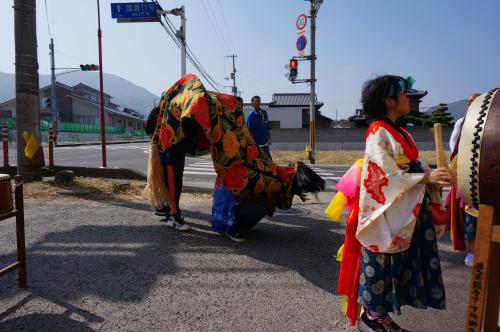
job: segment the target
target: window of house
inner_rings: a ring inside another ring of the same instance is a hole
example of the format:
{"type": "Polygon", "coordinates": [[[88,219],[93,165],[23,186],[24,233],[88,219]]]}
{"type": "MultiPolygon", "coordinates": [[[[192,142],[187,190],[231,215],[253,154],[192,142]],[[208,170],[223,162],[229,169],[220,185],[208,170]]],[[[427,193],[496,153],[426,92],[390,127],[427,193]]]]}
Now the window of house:
{"type": "Polygon", "coordinates": [[[280,129],[281,126],[280,121],[269,121],[271,129],[280,129]]]}
{"type": "Polygon", "coordinates": [[[90,101],[96,103],[97,103],[99,99],[98,98],[98,97],[94,95],[90,95],[90,101]]]}

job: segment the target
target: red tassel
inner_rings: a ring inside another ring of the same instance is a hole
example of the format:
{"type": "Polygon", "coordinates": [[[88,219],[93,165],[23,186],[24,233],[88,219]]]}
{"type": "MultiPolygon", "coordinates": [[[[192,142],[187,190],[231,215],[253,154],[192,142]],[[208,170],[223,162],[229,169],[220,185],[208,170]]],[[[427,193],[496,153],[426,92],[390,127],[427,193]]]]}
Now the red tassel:
{"type": "Polygon", "coordinates": [[[170,206],[171,215],[174,216],[177,214],[177,208],[175,198],[175,191],[174,172],[173,165],[168,163],[167,167],[168,187],[170,206]]]}
{"type": "Polygon", "coordinates": [[[454,250],[462,251],[466,250],[464,235],[464,228],[461,213],[462,215],[462,211],[460,205],[460,201],[456,197],[456,186],[452,186],[450,193],[450,200],[448,205],[448,209],[450,213],[450,220],[447,229],[451,231],[452,246],[454,250]]]}

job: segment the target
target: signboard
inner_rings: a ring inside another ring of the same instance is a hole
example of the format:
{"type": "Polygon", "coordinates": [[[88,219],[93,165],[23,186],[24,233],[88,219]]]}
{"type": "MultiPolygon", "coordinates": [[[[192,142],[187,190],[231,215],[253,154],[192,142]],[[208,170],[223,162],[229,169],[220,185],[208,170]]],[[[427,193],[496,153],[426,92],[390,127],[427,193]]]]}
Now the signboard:
{"type": "Polygon", "coordinates": [[[300,14],[297,19],[296,22],[296,26],[298,30],[302,30],[305,29],[307,22],[307,16],[304,14],[300,14]]]}
{"type": "Polygon", "coordinates": [[[297,39],[296,43],[296,47],[299,52],[303,52],[306,47],[307,43],[307,39],[305,35],[300,35],[297,39]]]}
{"type": "Polygon", "coordinates": [[[155,3],[139,2],[133,2],[131,3],[111,3],[111,10],[112,18],[121,19],[157,19],[157,7],[155,3]]]}

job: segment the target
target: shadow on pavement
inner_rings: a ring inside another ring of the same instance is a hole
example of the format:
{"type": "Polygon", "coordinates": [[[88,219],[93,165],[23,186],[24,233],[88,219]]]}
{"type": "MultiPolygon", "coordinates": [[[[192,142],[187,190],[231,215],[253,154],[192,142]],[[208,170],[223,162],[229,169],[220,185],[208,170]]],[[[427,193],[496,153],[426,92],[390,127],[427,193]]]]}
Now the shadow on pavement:
{"type": "Polygon", "coordinates": [[[74,331],[87,332],[95,331],[84,323],[70,318],[63,314],[30,314],[23,316],[0,322],[0,331],[14,331],[37,332],[41,331],[62,332],[74,331]]]}
{"type": "MultiPolygon", "coordinates": [[[[341,224],[313,218],[309,215],[309,211],[299,207],[294,207],[288,210],[278,210],[274,217],[258,223],[248,234],[248,241],[237,244],[222,236],[220,242],[215,243],[214,250],[221,246],[233,248],[238,254],[243,255],[271,264],[298,272],[301,276],[316,286],[326,291],[336,294],[336,284],[339,268],[339,263],[335,261],[337,251],[343,242],[344,236],[332,230],[342,229],[341,224]]],[[[183,211],[184,216],[190,219],[206,221],[202,224],[196,223],[196,227],[210,232],[210,215],[198,212],[183,211]]],[[[191,245],[198,245],[197,240],[191,245]]]]}
{"type": "MultiPolygon", "coordinates": [[[[334,294],[339,265],[335,261],[336,252],[344,237],[333,230],[341,228],[341,225],[312,218],[307,210],[298,207],[278,213],[272,220],[259,223],[248,235],[248,241],[239,245],[211,231],[209,214],[184,210],[183,214],[195,228],[191,233],[174,232],[162,223],[144,225],[134,222],[129,225],[81,225],[68,230],[46,233],[39,241],[28,247],[28,297],[0,313],[0,330],[12,331],[21,329],[28,331],[40,330],[41,325],[52,331],[92,331],[87,325],[94,322],[103,322],[103,318],[70,304],[85,296],[94,296],[113,302],[141,302],[153,287],[159,276],[194,271],[203,273],[260,272],[272,271],[277,272],[275,268],[228,268],[220,269],[204,266],[181,270],[176,262],[176,255],[184,252],[221,253],[244,255],[269,264],[295,271],[311,284],[334,294]],[[64,308],[68,314],[29,314],[9,319],[16,311],[27,306],[28,302],[37,298],[45,299],[64,308]],[[84,323],[68,318],[72,312],[83,318],[84,323]]],[[[19,297],[16,274],[1,278],[0,300],[19,297]]],[[[0,262],[12,260],[14,254],[0,255],[0,262]]]]}

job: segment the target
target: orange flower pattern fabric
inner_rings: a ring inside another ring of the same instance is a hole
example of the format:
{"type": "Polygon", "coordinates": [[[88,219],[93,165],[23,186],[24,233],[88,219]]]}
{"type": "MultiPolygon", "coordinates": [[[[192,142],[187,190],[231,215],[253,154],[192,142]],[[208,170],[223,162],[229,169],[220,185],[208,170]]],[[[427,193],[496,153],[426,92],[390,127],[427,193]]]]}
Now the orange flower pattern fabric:
{"type": "Polygon", "coordinates": [[[242,105],[235,97],[225,94],[207,91],[199,79],[194,74],[188,74],[178,81],[161,95],[159,122],[153,140],[162,150],[166,150],[182,141],[188,134],[184,130],[188,122],[194,122],[199,131],[203,131],[205,142],[197,141],[197,145],[203,146],[207,141],[210,146],[211,155],[219,181],[222,180],[224,186],[240,199],[248,201],[263,201],[268,202],[270,207],[290,208],[293,196],[292,191],[292,184],[295,173],[295,167],[282,167],[271,162],[265,153],[256,146],[245,123],[242,105]]]}

